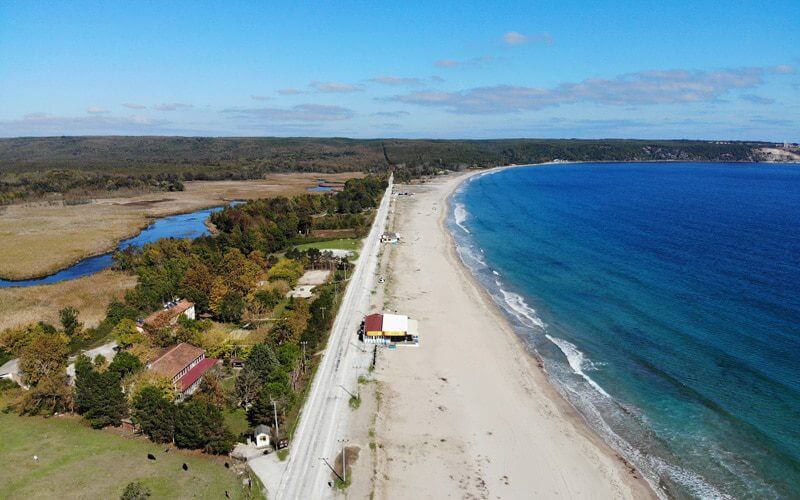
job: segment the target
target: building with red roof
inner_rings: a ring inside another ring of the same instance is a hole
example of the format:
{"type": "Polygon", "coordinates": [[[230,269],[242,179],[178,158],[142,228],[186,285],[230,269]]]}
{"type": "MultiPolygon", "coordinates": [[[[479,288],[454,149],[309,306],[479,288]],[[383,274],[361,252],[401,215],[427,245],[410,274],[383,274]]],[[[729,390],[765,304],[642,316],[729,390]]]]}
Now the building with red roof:
{"type": "Polygon", "coordinates": [[[166,349],[159,357],[149,364],[148,368],[157,374],[170,379],[181,399],[195,392],[199,386],[203,376],[217,364],[220,360],[205,357],[205,351],[201,348],[185,343],[180,343],[166,349]]]}
{"type": "Polygon", "coordinates": [[[366,343],[385,344],[396,343],[411,344],[415,345],[419,343],[418,325],[416,320],[409,319],[406,315],[373,313],[369,315],[365,316],[359,335],[360,339],[366,343]]]}
{"type": "Polygon", "coordinates": [[[165,303],[162,309],[151,314],[139,323],[138,328],[141,333],[147,330],[152,331],[167,327],[172,327],[176,325],[180,317],[183,316],[192,320],[196,319],[195,304],[185,299],[181,299],[165,303]]]}

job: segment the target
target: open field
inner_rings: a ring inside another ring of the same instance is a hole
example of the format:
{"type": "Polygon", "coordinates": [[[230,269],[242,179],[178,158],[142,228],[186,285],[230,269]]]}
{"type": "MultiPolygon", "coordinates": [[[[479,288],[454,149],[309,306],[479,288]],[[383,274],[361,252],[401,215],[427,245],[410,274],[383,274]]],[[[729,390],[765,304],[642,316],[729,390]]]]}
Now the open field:
{"type": "Polygon", "coordinates": [[[54,418],[22,417],[10,414],[0,414],[0,427],[2,434],[0,441],[0,498],[10,499],[45,498],[118,498],[126,484],[132,481],[140,481],[152,490],[153,498],[225,498],[226,490],[232,498],[245,498],[245,494],[232,470],[224,469],[222,458],[218,459],[186,453],[172,448],[165,454],[166,445],[158,445],[142,439],[125,438],[108,431],[96,431],[83,426],[77,418],[54,418]],[[147,453],[155,454],[157,461],[148,460],[147,453]],[[188,464],[188,471],[182,471],[182,463],[188,464]],[[31,458],[38,454],[38,463],[31,458]]]}
{"type": "Polygon", "coordinates": [[[306,192],[307,187],[316,186],[319,178],[335,182],[362,175],[358,173],[328,174],[305,173],[301,174],[270,174],[263,179],[244,181],[188,181],[183,192],[161,192],[127,197],[94,199],[91,203],[79,205],[64,205],[60,203],[32,203],[0,207],[0,277],[8,279],[23,279],[48,275],[91,255],[101,254],[114,249],[120,240],[133,236],[152,222],[152,218],[195,211],[204,208],[221,205],[232,200],[252,199],[283,195],[293,195],[306,192]]]}
{"type": "Polygon", "coordinates": [[[296,247],[300,250],[307,250],[313,248],[321,250],[337,249],[357,251],[360,250],[362,240],[358,239],[349,239],[340,239],[321,241],[299,245],[296,247]]]}
{"type": "Polygon", "coordinates": [[[76,307],[80,312],[80,320],[87,327],[96,326],[105,316],[107,306],[112,300],[121,298],[126,290],[133,287],[136,282],[136,278],[120,272],[106,270],[91,276],[49,285],[17,288],[0,288],[0,331],[33,322],[42,321],[54,324],[59,323],[58,310],[68,306],[76,307]]]}

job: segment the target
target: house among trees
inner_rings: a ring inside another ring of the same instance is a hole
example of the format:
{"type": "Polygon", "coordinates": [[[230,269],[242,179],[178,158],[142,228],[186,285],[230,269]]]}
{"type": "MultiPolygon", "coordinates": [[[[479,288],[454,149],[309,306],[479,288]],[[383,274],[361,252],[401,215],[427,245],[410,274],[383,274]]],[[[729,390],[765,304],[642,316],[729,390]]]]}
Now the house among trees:
{"type": "Polygon", "coordinates": [[[180,343],[166,349],[156,360],[149,364],[148,368],[157,374],[170,379],[181,400],[195,392],[200,385],[203,375],[219,363],[219,359],[205,358],[205,350],[187,343],[180,343]]]}
{"type": "Polygon", "coordinates": [[[416,320],[410,319],[405,315],[375,313],[366,316],[359,331],[359,336],[362,341],[366,343],[377,344],[401,344],[418,345],[419,341],[418,324],[416,320]]]}
{"type": "Polygon", "coordinates": [[[153,313],[137,324],[137,329],[141,332],[148,330],[152,331],[177,324],[179,318],[182,316],[192,320],[196,319],[195,304],[185,299],[175,300],[165,303],[162,310],[153,313]]]}

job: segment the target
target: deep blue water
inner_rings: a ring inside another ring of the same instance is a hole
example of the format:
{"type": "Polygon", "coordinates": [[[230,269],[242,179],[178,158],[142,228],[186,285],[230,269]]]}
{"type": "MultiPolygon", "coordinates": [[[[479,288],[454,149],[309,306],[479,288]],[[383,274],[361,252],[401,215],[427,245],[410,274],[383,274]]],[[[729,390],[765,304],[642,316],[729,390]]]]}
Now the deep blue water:
{"type": "MultiPolygon", "coordinates": [[[[157,220],[134,237],[123,241],[118,245],[117,250],[122,250],[132,246],[139,247],[162,238],[188,238],[193,239],[210,233],[205,223],[210,214],[221,209],[221,206],[189,213],[165,217],[157,220]]],[[[113,263],[113,252],[87,258],[71,266],[54,274],[42,278],[16,281],[0,280],[0,288],[9,287],[23,287],[55,283],[91,275],[110,267],[113,263]]]]}
{"type": "Polygon", "coordinates": [[[515,168],[473,178],[454,195],[450,223],[462,258],[512,320],[518,333],[539,353],[556,386],[600,434],[647,475],[659,491],[674,497],[800,498],[800,167],[759,164],[629,164],[579,164],[515,168]]]}

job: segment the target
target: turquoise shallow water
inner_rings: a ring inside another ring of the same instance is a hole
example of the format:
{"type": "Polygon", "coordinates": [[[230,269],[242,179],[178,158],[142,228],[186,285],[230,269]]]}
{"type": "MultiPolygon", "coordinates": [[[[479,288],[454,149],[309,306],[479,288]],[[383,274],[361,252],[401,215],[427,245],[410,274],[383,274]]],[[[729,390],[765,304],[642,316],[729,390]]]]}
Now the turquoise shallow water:
{"type": "Polygon", "coordinates": [[[637,465],[663,495],[674,497],[800,498],[800,167],[757,164],[586,164],[513,168],[472,178],[453,197],[449,222],[461,256],[512,321],[518,333],[540,354],[555,385],[610,444],[637,465]]]}

